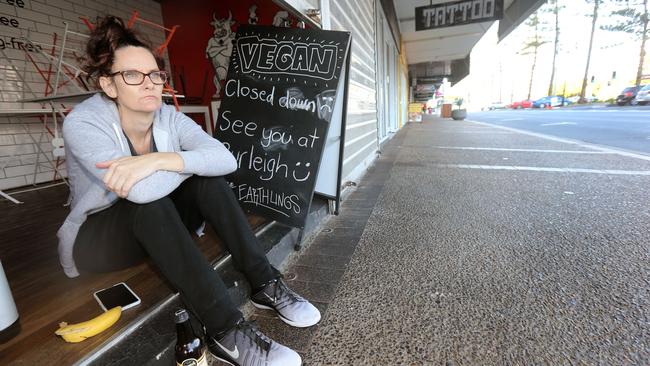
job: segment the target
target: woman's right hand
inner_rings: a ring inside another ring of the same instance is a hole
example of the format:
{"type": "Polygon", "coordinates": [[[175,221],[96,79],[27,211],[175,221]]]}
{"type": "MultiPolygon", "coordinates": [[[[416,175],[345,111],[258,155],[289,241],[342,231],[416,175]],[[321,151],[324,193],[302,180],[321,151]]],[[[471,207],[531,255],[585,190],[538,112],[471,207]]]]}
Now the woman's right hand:
{"type": "Polygon", "coordinates": [[[97,163],[95,167],[108,170],[102,179],[108,190],[115,192],[120,198],[126,198],[134,184],[149,176],[157,171],[156,162],[154,154],[147,154],[139,156],[130,156],[97,163]]]}
{"type": "Polygon", "coordinates": [[[107,169],[107,173],[103,176],[103,181],[108,189],[114,192],[121,198],[126,198],[134,185],[159,170],[181,172],[184,167],[184,162],[179,154],[171,152],[159,152],[136,156],[129,156],[96,163],[96,167],[102,169],[107,169]]]}

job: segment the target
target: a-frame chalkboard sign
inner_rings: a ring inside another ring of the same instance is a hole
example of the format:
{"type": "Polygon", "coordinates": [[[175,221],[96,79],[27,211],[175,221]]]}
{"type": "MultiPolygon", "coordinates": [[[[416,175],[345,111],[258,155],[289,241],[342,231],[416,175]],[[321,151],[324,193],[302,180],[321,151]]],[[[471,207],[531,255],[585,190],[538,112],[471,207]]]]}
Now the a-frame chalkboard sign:
{"type": "Polygon", "coordinates": [[[309,211],[323,151],[335,105],[344,101],[336,101],[337,89],[346,87],[349,67],[345,67],[350,48],[350,33],[346,32],[264,26],[241,25],[238,29],[229,66],[227,80],[222,91],[223,96],[214,136],[227,146],[238,161],[238,169],[226,177],[245,211],[303,229],[309,211]]]}

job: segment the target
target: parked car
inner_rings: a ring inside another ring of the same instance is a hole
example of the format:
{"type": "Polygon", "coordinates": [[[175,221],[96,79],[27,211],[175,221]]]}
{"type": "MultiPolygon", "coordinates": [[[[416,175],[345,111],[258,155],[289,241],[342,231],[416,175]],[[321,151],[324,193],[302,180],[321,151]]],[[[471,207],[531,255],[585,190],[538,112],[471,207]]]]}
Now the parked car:
{"type": "Polygon", "coordinates": [[[531,108],[533,103],[533,101],[531,100],[523,100],[521,101],[517,101],[512,103],[510,107],[513,109],[531,108]]]}
{"type": "Polygon", "coordinates": [[[626,87],[616,99],[616,103],[620,106],[622,106],[628,104],[636,104],[636,103],[635,99],[638,92],[638,90],[645,86],[636,87],[638,86],[629,86],[631,87],[626,87]]]}
{"type": "MultiPolygon", "coordinates": [[[[578,95],[574,95],[576,96],[573,96],[565,98],[565,100],[569,102],[569,104],[574,103],[578,103],[580,99],[580,96],[578,95]]],[[[586,103],[591,103],[597,101],[597,98],[594,96],[587,96],[586,94],[585,99],[584,97],[586,103]]]]}
{"type": "Polygon", "coordinates": [[[638,92],[635,98],[636,102],[641,105],[645,105],[650,102],[650,84],[641,88],[638,92]]]}
{"type": "Polygon", "coordinates": [[[571,103],[578,103],[580,96],[579,95],[575,95],[570,97],[564,98],[571,103]]]}
{"type": "Polygon", "coordinates": [[[548,96],[541,98],[533,102],[533,108],[545,108],[549,106],[554,107],[561,106],[565,106],[569,104],[570,103],[567,99],[566,101],[562,96],[548,96]]]}
{"type": "Polygon", "coordinates": [[[486,109],[491,110],[500,109],[504,109],[508,107],[509,106],[505,103],[499,102],[494,102],[486,109]]]}

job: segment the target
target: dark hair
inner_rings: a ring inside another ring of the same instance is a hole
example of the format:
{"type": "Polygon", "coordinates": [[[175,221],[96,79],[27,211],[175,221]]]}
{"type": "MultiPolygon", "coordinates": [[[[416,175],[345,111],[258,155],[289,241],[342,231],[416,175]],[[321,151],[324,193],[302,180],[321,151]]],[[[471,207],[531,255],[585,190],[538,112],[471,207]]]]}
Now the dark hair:
{"type": "Polygon", "coordinates": [[[94,81],[96,86],[99,87],[99,77],[109,75],[114,61],[115,52],[120,48],[128,46],[142,47],[151,51],[160,69],[164,69],[164,62],[162,58],[155,54],[150,46],[139,38],[137,33],[132,29],[127,28],[124,24],[123,20],[114,16],[109,15],[102,17],[98,17],[86,46],[86,56],[81,58],[82,68],[88,75],[86,79],[94,81]]]}

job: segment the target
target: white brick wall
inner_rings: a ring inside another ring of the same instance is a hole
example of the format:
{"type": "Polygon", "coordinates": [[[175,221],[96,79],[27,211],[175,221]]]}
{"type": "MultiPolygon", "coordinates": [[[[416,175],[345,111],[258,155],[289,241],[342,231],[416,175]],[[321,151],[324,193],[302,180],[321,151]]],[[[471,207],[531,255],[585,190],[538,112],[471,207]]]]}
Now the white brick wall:
{"type": "MultiPolygon", "coordinates": [[[[0,24],[0,110],[20,108],[36,108],[40,105],[21,105],[15,101],[33,96],[25,90],[31,88],[39,97],[44,95],[45,83],[36,69],[20,49],[15,49],[17,38],[24,37],[36,42],[51,44],[55,32],[59,36],[57,44],[60,45],[64,26],[63,21],[68,22],[70,30],[87,34],[87,28],[78,17],[83,16],[93,21],[97,17],[109,12],[128,21],[133,10],[138,10],[141,18],[160,24],[163,23],[159,2],[152,0],[24,0],[24,8],[9,5],[4,1],[0,2],[0,15],[19,22],[19,28],[0,24]],[[14,65],[18,70],[19,75],[8,66],[14,65]],[[9,59],[3,59],[3,52],[9,59]],[[27,82],[22,84],[21,78],[27,82]]],[[[47,162],[46,156],[38,151],[35,140],[50,160],[56,160],[52,155],[51,137],[38,117],[8,117],[0,114],[0,190],[14,188],[30,184],[50,181],[55,173],[47,162]],[[35,166],[38,158],[38,167],[35,166]],[[28,134],[24,126],[28,128],[28,134]]],[[[159,30],[147,26],[137,25],[138,31],[156,46],[164,41],[165,35],[159,30]]],[[[83,55],[84,39],[70,35],[66,48],[76,49],[78,55],[83,55]]],[[[35,53],[30,53],[41,69],[47,71],[48,65],[43,58],[35,53]]],[[[77,88],[64,87],[60,89],[59,93],[77,92],[77,88]]],[[[76,64],[71,54],[67,54],[66,61],[76,64]]],[[[53,129],[52,118],[47,116],[48,128],[53,129]]],[[[51,48],[47,46],[42,46],[44,51],[49,52],[51,48]]],[[[64,164],[59,167],[65,176],[64,164]]]]}
{"type": "Polygon", "coordinates": [[[25,154],[32,154],[36,152],[36,148],[34,144],[25,144],[21,145],[0,146],[0,158],[14,157],[18,156],[25,154]]]}
{"type": "Polygon", "coordinates": [[[12,145],[16,144],[15,139],[14,141],[14,136],[10,135],[0,135],[0,145],[12,145]]]}
{"type": "Polygon", "coordinates": [[[19,176],[21,177],[5,178],[0,179],[0,190],[10,189],[11,188],[23,186],[27,184],[27,181],[25,176],[19,176]]]}
{"type": "Polygon", "coordinates": [[[1,2],[3,3],[0,3],[0,13],[4,15],[9,15],[14,16],[16,15],[16,11],[15,7],[10,5],[5,2],[1,2]]]}
{"type": "MultiPolygon", "coordinates": [[[[2,159],[0,159],[0,166],[1,168],[10,167],[21,165],[22,162],[20,158],[15,157],[6,157],[2,159]]],[[[35,158],[34,161],[32,164],[36,163],[35,162],[35,158]]],[[[35,156],[37,154],[31,154],[35,156]]]]}
{"type": "Polygon", "coordinates": [[[7,167],[4,169],[5,175],[8,177],[12,177],[25,176],[31,174],[33,174],[34,170],[34,166],[32,165],[21,165],[23,166],[7,167]]]}

